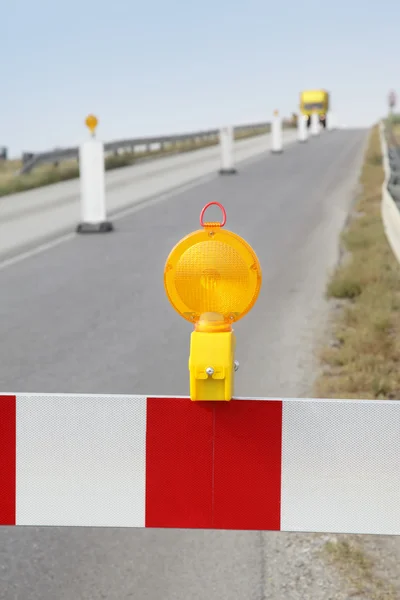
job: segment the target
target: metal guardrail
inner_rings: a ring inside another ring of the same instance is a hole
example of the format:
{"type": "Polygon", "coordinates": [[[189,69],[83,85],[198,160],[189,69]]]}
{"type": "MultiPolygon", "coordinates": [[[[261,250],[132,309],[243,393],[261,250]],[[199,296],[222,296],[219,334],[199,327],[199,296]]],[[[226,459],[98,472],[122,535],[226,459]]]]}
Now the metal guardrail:
{"type": "MultiPolygon", "coordinates": [[[[161,149],[166,149],[179,143],[191,141],[196,142],[217,141],[219,133],[218,129],[199,131],[184,134],[137,138],[123,140],[105,143],[104,150],[106,155],[123,153],[128,152],[133,154],[138,147],[145,147],[147,151],[151,151],[152,146],[156,145],[161,149]]],[[[41,164],[50,163],[58,163],[67,160],[78,160],[79,154],[79,147],[74,147],[39,153],[24,153],[22,159],[24,164],[18,174],[28,173],[35,167],[41,164]]],[[[270,122],[234,126],[234,135],[240,135],[252,131],[263,130],[270,127],[270,122]]]]}
{"type": "Polygon", "coordinates": [[[390,170],[390,174],[387,186],[388,190],[400,211],[400,139],[396,137],[393,129],[393,125],[389,119],[385,125],[385,136],[387,144],[388,160],[390,170]]]}
{"type": "Polygon", "coordinates": [[[382,121],[380,127],[380,133],[382,156],[382,162],[385,175],[382,188],[381,215],[386,237],[396,259],[400,264],[400,198],[398,178],[400,172],[399,167],[400,163],[399,146],[397,140],[390,123],[382,121]]]}

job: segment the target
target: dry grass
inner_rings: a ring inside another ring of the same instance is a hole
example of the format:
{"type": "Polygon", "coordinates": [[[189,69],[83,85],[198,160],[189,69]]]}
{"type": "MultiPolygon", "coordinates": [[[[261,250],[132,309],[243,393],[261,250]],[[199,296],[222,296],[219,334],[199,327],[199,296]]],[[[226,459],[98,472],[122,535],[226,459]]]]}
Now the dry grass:
{"type": "Polygon", "coordinates": [[[400,268],[387,242],[381,218],[381,188],[384,177],[380,145],[379,130],[377,125],[372,130],[361,176],[362,191],[346,229],[342,234],[343,256],[327,287],[327,295],[337,307],[332,326],[332,342],[324,347],[321,352],[322,372],[316,383],[315,390],[317,397],[333,398],[400,399],[400,268]]]}
{"type": "MultiPolygon", "coordinates": [[[[51,184],[62,181],[73,179],[79,177],[79,167],[76,160],[62,162],[57,165],[45,164],[35,167],[32,172],[22,175],[16,174],[21,167],[21,160],[0,162],[0,197],[51,184]]],[[[106,171],[131,165],[141,161],[174,154],[193,151],[215,145],[219,142],[216,136],[214,139],[182,142],[170,145],[163,149],[149,152],[142,152],[128,153],[106,157],[105,164],[106,171]]],[[[235,134],[235,139],[240,140],[264,134],[269,131],[269,126],[262,129],[255,129],[235,134]]]]}
{"type": "Polygon", "coordinates": [[[21,168],[21,160],[0,160],[0,186],[6,184],[10,181],[15,177],[15,173],[21,168]]]}
{"type": "Polygon", "coordinates": [[[67,161],[63,162],[58,165],[46,164],[40,165],[30,173],[22,175],[17,174],[22,165],[20,160],[6,161],[0,163],[0,196],[19,192],[49,184],[78,177],[79,171],[77,161],[67,161]]]}
{"type": "Polygon", "coordinates": [[[346,538],[327,542],[324,547],[323,553],[328,563],[332,564],[336,568],[349,589],[348,598],[355,597],[364,598],[370,600],[395,600],[398,598],[396,588],[378,576],[376,572],[374,561],[365,551],[362,546],[362,540],[346,538]]]}

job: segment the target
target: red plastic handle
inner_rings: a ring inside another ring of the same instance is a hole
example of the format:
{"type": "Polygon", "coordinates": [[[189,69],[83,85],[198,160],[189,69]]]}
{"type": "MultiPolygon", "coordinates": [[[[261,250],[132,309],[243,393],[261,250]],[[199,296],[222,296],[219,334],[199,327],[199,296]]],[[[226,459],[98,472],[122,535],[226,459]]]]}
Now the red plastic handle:
{"type": "Polygon", "coordinates": [[[212,205],[217,205],[221,210],[223,217],[223,219],[221,223],[220,222],[220,227],[223,227],[226,223],[226,212],[223,206],[218,202],[209,202],[209,203],[205,205],[201,212],[200,217],[200,223],[203,228],[205,226],[204,221],[204,215],[206,210],[212,205]]]}

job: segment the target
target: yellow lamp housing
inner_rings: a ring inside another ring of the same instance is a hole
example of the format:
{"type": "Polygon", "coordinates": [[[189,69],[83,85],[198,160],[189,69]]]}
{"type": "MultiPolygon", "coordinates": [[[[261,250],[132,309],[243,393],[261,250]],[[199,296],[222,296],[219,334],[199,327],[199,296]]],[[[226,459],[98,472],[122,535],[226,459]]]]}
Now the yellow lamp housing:
{"type": "Polygon", "coordinates": [[[190,395],[192,400],[221,400],[230,401],[233,395],[234,356],[236,341],[232,326],[225,323],[218,313],[205,313],[191,335],[189,364],[190,378],[190,395]]]}
{"type": "Polygon", "coordinates": [[[222,205],[217,202],[211,202],[204,207],[200,216],[201,229],[190,234],[181,240],[172,250],[166,262],[164,273],[164,283],[168,299],[176,311],[184,318],[194,324],[194,330],[191,335],[189,364],[190,378],[190,396],[193,401],[215,400],[229,401],[233,396],[233,381],[237,363],[234,359],[236,342],[232,325],[250,311],[257,299],[261,286],[261,268],[257,257],[253,250],[240,236],[222,229],[226,222],[226,212],[222,205]],[[202,221],[207,208],[213,204],[219,206],[223,214],[223,223],[202,221]]]}

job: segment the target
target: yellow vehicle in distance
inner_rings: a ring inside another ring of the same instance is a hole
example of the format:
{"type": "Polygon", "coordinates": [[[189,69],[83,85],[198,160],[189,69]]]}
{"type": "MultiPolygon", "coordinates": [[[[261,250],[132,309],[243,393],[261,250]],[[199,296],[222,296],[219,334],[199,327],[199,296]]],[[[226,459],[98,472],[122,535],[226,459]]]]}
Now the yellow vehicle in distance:
{"type": "Polygon", "coordinates": [[[310,127],[312,113],[316,112],[318,114],[320,123],[324,127],[326,127],[326,115],[329,109],[329,93],[325,90],[307,90],[300,93],[300,110],[301,114],[307,117],[307,126],[310,127]]]}

